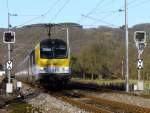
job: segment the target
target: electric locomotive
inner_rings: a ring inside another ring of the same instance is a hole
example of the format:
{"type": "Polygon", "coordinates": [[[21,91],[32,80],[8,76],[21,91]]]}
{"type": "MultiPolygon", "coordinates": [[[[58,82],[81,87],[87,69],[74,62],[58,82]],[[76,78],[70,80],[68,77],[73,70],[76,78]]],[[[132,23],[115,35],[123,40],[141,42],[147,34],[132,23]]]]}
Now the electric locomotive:
{"type": "Polygon", "coordinates": [[[36,81],[45,82],[51,81],[48,83],[52,84],[61,83],[65,84],[71,78],[70,73],[70,57],[69,59],[70,53],[70,49],[68,46],[68,44],[62,40],[58,39],[53,39],[50,38],[43,40],[35,46],[29,54],[25,59],[24,61],[19,64],[17,73],[15,74],[17,78],[27,82],[32,82],[36,81]]]}

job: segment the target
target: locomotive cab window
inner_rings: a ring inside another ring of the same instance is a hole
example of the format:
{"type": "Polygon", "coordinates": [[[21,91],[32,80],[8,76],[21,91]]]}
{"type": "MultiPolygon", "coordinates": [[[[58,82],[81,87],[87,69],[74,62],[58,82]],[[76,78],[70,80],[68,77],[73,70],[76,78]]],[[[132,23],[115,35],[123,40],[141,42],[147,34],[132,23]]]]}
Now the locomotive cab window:
{"type": "Polygon", "coordinates": [[[52,59],[57,58],[66,58],[67,56],[67,47],[65,42],[58,40],[52,39],[54,40],[50,39],[52,40],[48,40],[41,42],[40,47],[40,57],[42,58],[51,59],[54,58],[52,59]]]}
{"type": "Polygon", "coordinates": [[[45,59],[49,58],[53,58],[54,54],[53,56],[53,52],[52,48],[41,48],[40,50],[40,54],[41,58],[47,58],[45,59]]]}
{"type": "Polygon", "coordinates": [[[59,47],[54,49],[55,57],[58,58],[62,58],[67,57],[67,51],[66,47],[59,47]]]}
{"type": "Polygon", "coordinates": [[[62,48],[58,47],[56,48],[41,48],[40,50],[40,54],[41,58],[63,58],[67,57],[67,51],[66,47],[60,47],[62,48]]]}

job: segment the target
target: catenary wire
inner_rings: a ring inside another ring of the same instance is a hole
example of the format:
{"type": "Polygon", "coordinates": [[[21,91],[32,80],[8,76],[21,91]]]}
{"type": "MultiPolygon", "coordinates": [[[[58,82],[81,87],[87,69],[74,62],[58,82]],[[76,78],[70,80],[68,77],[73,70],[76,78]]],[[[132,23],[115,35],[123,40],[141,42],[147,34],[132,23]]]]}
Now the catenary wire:
{"type": "Polygon", "coordinates": [[[63,5],[58,11],[52,18],[50,21],[53,21],[60,13],[70,1],[71,0],[67,0],[63,5]]]}
{"type": "MultiPolygon", "coordinates": [[[[61,0],[57,0],[52,6],[53,7],[51,7],[46,11],[42,14],[40,15],[26,15],[20,14],[17,16],[37,16],[32,18],[33,19],[28,20],[17,26],[14,27],[21,27],[35,20],[45,16],[58,4],[61,0]]],[[[7,0],[7,1],[8,1],[9,0],[7,0]]]]}
{"type": "Polygon", "coordinates": [[[99,21],[110,26],[116,27],[120,27],[119,26],[112,24],[101,19],[98,19],[90,16],[82,15],[83,16],[86,18],[94,20],[99,21]]]}
{"type": "Polygon", "coordinates": [[[52,9],[62,0],[57,0],[47,11],[42,15],[45,16],[51,11],[52,11],[52,9]]]}

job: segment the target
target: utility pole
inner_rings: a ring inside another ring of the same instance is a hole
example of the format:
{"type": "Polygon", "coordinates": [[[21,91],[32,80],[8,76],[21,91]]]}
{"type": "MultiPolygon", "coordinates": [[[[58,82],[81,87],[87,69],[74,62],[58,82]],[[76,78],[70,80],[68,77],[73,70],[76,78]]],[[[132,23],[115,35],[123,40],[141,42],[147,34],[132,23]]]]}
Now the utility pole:
{"type": "Polygon", "coordinates": [[[70,43],[69,38],[69,30],[70,29],[66,28],[67,32],[67,41],[68,53],[68,57],[70,61],[70,45],[69,41],[70,43]]]}
{"type": "Polygon", "coordinates": [[[125,54],[126,62],[126,71],[125,78],[126,88],[126,92],[129,92],[129,56],[128,52],[129,54],[128,49],[128,5],[127,7],[128,0],[125,0],[125,44],[126,48],[125,46],[126,50],[126,56],[125,54]]]}
{"type": "MultiPolygon", "coordinates": [[[[8,31],[10,31],[10,13],[8,11],[8,31]]],[[[10,43],[6,44],[8,45],[8,61],[10,61],[10,43]]],[[[10,83],[10,70],[8,70],[8,83],[10,83]]]]}
{"type": "Polygon", "coordinates": [[[67,42],[67,46],[68,58],[70,61],[70,47],[69,34],[69,28],[61,28],[65,30],[66,30],[66,36],[67,40],[66,38],[67,42]]]}
{"type": "Polygon", "coordinates": [[[122,59],[121,66],[122,67],[121,70],[122,78],[124,78],[124,61],[122,59]]]}

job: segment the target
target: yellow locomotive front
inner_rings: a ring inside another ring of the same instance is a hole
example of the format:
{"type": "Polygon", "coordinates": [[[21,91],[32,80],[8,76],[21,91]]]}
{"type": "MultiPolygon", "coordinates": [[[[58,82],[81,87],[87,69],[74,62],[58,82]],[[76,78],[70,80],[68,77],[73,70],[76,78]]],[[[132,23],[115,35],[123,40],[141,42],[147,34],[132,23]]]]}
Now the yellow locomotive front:
{"type": "Polygon", "coordinates": [[[41,74],[49,74],[50,77],[50,75],[61,76],[69,76],[70,72],[70,64],[69,66],[70,62],[68,56],[68,49],[66,43],[64,41],[57,39],[48,39],[41,41],[40,44],[39,43],[35,49],[36,68],[36,73],[41,74]]]}

